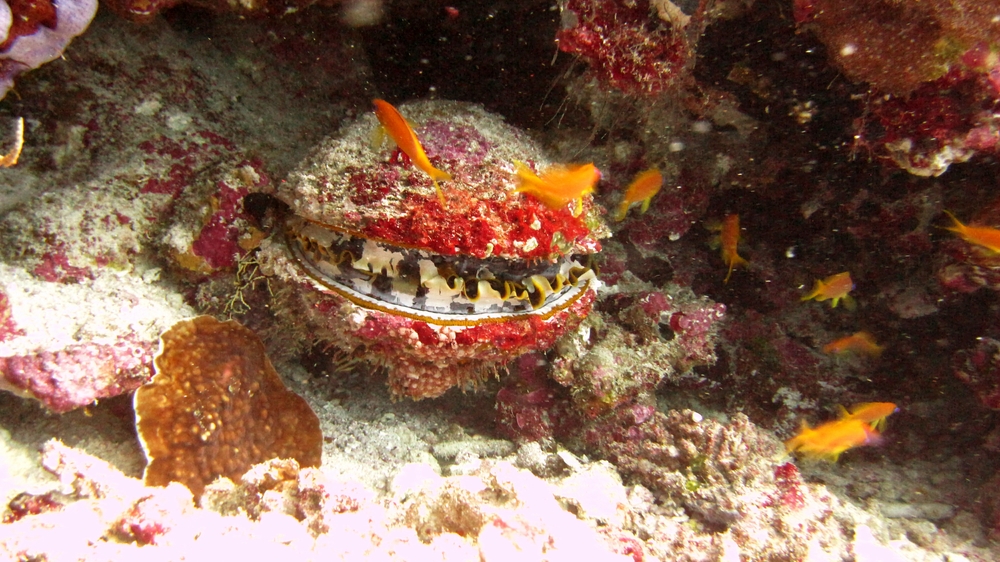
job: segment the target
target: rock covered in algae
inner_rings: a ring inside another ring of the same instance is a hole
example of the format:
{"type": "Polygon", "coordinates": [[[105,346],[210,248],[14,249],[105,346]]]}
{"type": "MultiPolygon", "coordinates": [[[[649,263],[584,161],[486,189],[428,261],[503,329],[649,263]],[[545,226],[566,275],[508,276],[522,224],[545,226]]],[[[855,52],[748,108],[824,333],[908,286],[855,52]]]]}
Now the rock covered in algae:
{"type": "Polygon", "coordinates": [[[293,458],[304,466],[318,466],[321,460],[322,438],[318,419],[304,399],[286,389],[266,355],[263,343],[252,331],[233,321],[221,322],[209,316],[202,316],[177,323],[161,336],[161,352],[153,359],[156,373],[150,382],[137,390],[134,400],[138,433],[148,461],[144,477],[147,484],[162,486],[174,481],[185,484],[196,496],[200,496],[205,486],[220,476],[237,479],[254,464],[273,458],[293,458]]]}

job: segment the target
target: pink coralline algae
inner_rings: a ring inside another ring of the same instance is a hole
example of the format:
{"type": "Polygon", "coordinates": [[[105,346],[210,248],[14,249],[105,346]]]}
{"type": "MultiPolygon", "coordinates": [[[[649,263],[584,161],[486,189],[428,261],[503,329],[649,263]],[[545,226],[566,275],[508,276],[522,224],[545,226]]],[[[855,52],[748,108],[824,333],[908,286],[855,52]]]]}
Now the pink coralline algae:
{"type": "Polygon", "coordinates": [[[85,30],[96,13],[97,0],[61,0],[57,2],[43,0],[35,2],[20,0],[0,0],[0,100],[13,86],[13,79],[22,72],[36,68],[61,56],[71,40],[85,30]]]}
{"type": "Polygon", "coordinates": [[[250,188],[263,189],[271,182],[258,163],[242,162],[225,173],[212,184],[197,184],[180,193],[177,200],[178,220],[164,240],[170,247],[170,253],[177,265],[184,269],[187,276],[191,274],[209,275],[224,271],[233,271],[238,260],[259,243],[258,233],[253,230],[243,207],[243,199],[248,193],[250,188]]]}
{"type": "Polygon", "coordinates": [[[56,244],[40,257],[40,263],[31,271],[35,276],[45,281],[64,283],[75,283],[80,280],[93,278],[93,274],[89,269],[72,265],[62,244],[56,244]]]}
{"type": "Polygon", "coordinates": [[[548,365],[541,354],[527,354],[518,359],[516,364],[510,366],[510,373],[505,379],[505,383],[496,396],[496,421],[498,429],[508,438],[532,441],[565,436],[573,429],[579,427],[579,420],[570,400],[568,391],[548,378],[548,365]]]}
{"type": "MultiPolygon", "coordinates": [[[[739,544],[741,555],[753,559],[805,559],[809,541],[822,537],[839,541],[825,544],[826,551],[847,549],[844,539],[835,539],[839,523],[832,515],[836,500],[824,492],[803,482],[793,464],[775,464],[781,453],[780,443],[756,427],[742,414],[736,414],[726,426],[691,411],[673,411],[667,414],[656,412],[639,423],[630,414],[612,419],[588,432],[587,441],[626,473],[661,497],[682,505],[686,513],[707,528],[717,532],[728,530],[739,544]]],[[[646,544],[657,544],[655,539],[646,544]]]]}
{"type": "Polygon", "coordinates": [[[60,413],[91,404],[100,399],[111,397],[134,390],[147,381],[152,374],[151,363],[156,343],[127,339],[105,344],[91,342],[69,346],[59,351],[39,351],[33,354],[0,357],[0,388],[36,398],[51,411],[60,413]]]}

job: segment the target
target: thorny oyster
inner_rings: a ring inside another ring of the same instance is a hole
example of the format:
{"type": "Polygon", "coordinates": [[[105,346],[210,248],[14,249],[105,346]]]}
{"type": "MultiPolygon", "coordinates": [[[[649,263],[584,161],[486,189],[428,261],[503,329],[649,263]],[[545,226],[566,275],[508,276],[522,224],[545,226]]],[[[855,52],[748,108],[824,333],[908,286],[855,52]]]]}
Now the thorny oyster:
{"type": "Polygon", "coordinates": [[[414,125],[431,162],[454,177],[441,185],[446,203],[443,208],[430,179],[391,147],[373,147],[370,139],[378,124],[373,114],[365,114],[338,135],[322,143],[278,189],[277,197],[291,207],[280,235],[264,242],[259,256],[265,273],[293,285],[293,301],[285,319],[307,329],[309,337],[331,344],[388,368],[391,391],[416,398],[435,397],[452,387],[474,383],[507,361],[526,352],[550,348],[558,337],[575,328],[592,307],[597,283],[591,261],[607,231],[591,198],[586,199],[583,213],[574,217],[572,206],[553,211],[529,195],[515,193],[514,160],[545,170],[551,163],[528,136],[477,106],[455,102],[425,101],[403,105],[400,110],[414,125]]]}

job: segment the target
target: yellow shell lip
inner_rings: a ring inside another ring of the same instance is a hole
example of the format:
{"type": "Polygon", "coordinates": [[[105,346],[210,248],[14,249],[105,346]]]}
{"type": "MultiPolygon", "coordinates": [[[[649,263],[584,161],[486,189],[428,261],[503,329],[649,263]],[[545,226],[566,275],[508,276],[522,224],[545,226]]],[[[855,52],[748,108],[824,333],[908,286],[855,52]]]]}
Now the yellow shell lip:
{"type": "Polygon", "coordinates": [[[510,321],[530,316],[548,317],[569,307],[597,283],[591,255],[574,255],[554,263],[537,263],[499,258],[478,259],[467,256],[446,256],[422,250],[391,245],[293,216],[285,222],[286,242],[293,258],[317,288],[334,292],[361,307],[444,325],[473,325],[482,323],[510,321]]]}

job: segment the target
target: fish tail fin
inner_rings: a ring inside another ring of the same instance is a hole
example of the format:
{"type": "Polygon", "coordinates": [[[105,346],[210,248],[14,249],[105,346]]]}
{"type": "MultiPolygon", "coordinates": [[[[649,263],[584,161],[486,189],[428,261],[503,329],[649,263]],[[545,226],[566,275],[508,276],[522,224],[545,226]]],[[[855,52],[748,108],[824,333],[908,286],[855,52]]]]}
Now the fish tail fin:
{"type": "Polygon", "coordinates": [[[617,210],[614,216],[614,221],[619,222],[625,219],[627,215],[630,205],[627,200],[622,200],[619,205],[617,210]]]}
{"type": "Polygon", "coordinates": [[[848,419],[852,416],[851,412],[841,405],[836,406],[838,413],[838,417],[841,419],[848,419]]]}
{"type": "Polygon", "coordinates": [[[442,190],[437,180],[432,177],[432,181],[434,186],[440,203],[443,209],[446,208],[446,204],[444,195],[442,190]]]}
{"type": "Polygon", "coordinates": [[[951,218],[953,222],[953,226],[947,227],[941,227],[947,230],[957,232],[962,232],[967,226],[959,220],[954,214],[947,210],[942,211],[951,218]]]}
{"type": "Polygon", "coordinates": [[[529,191],[541,181],[532,169],[522,162],[514,160],[516,176],[519,184],[514,193],[529,191]]]}
{"type": "Polygon", "coordinates": [[[737,254],[734,254],[728,258],[729,265],[728,272],[726,277],[723,282],[727,284],[730,277],[734,268],[740,266],[745,266],[749,265],[749,262],[737,254]]]}

